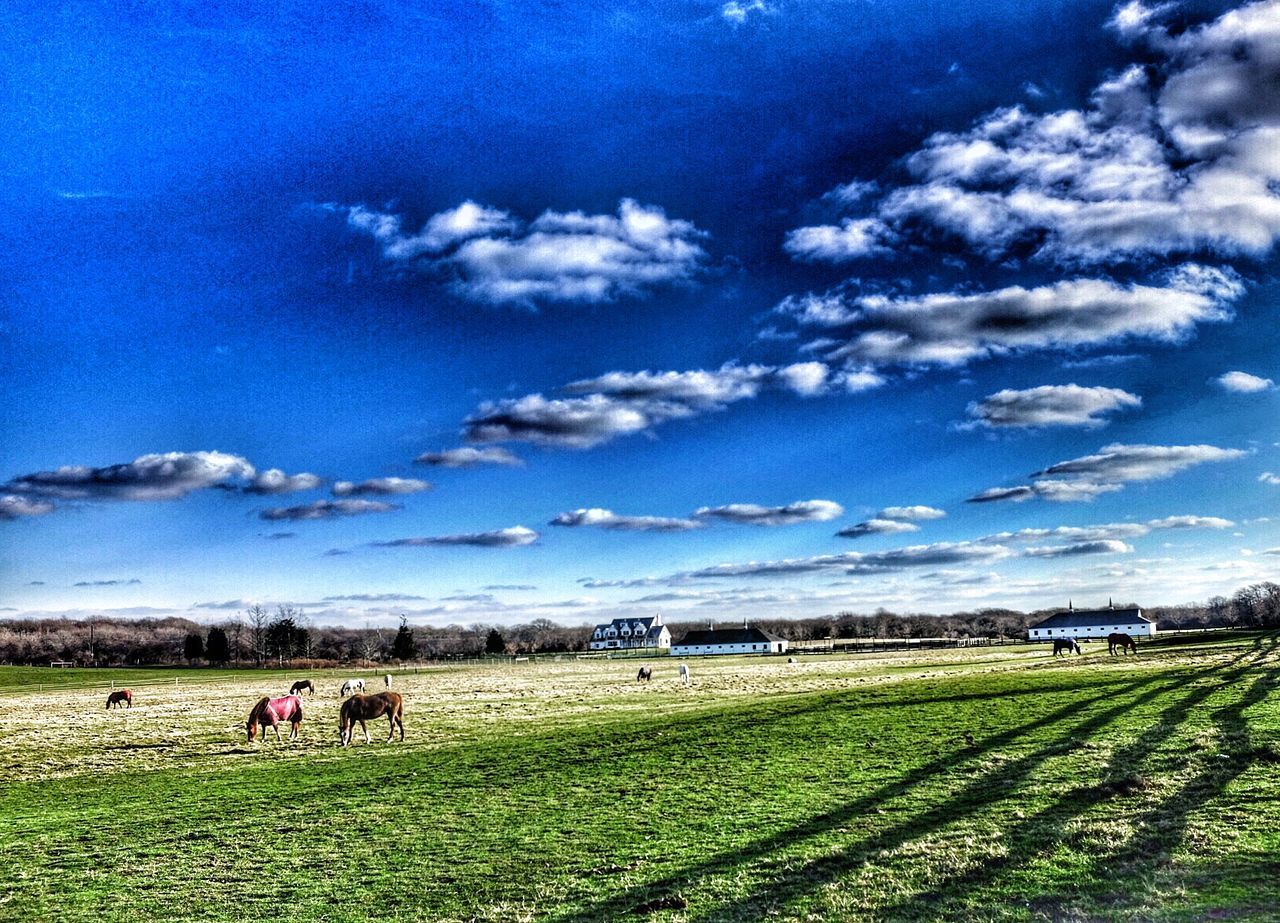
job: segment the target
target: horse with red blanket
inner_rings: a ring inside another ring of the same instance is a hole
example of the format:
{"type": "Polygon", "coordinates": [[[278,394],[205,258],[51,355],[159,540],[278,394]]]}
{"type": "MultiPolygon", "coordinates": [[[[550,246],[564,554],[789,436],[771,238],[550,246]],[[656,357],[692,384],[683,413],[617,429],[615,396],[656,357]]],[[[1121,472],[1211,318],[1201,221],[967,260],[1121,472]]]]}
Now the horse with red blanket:
{"type": "Polygon", "coordinates": [[[303,719],[302,699],[299,695],[291,694],[277,698],[264,697],[257,702],[251,711],[246,723],[247,739],[251,743],[255,738],[258,727],[262,727],[264,740],[266,728],[270,726],[275,732],[280,742],[279,722],[288,721],[291,726],[290,741],[298,736],[300,725],[303,719]]]}

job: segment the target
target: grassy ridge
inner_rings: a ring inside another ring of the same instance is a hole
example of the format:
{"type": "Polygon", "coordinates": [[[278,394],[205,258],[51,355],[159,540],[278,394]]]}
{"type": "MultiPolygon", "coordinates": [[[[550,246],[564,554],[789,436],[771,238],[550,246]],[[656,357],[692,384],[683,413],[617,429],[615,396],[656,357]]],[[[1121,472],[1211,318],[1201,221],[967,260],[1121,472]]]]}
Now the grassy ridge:
{"type": "MultiPolygon", "coordinates": [[[[635,708],[608,685],[566,701],[552,693],[529,711],[517,706],[553,673],[503,694],[500,678],[475,694],[492,695],[500,715],[485,723],[436,721],[425,694],[409,712],[411,742],[341,751],[319,740],[308,750],[234,748],[216,726],[189,745],[193,751],[223,748],[215,759],[126,763],[106,773],[14,778],[0,795],[0,846],[6,855],[35,857],[0,870],[0,915],[16,919],[233,919],[572,920],[634,918],[731,921],[780,918],[932,920],[1131,919],[1264,918],[1280,897],[1280,794],[1275,639],[1254,637],[1120,662],[1101,655],[1063,662],[1013,660],[1003,670],[959,667],[947,675],[907,675],[853,688],[796,682],[800,692],[743,690],[714,674],[691,696],[658,688],[635,708]]],[[[773,662],[716,666],[725,671],[781,670],[773,662]]],[[[103,741],[79,742],[87,764],[103,741]]],[[[849,676],[877,669],[851,663],[849,676]]]]}

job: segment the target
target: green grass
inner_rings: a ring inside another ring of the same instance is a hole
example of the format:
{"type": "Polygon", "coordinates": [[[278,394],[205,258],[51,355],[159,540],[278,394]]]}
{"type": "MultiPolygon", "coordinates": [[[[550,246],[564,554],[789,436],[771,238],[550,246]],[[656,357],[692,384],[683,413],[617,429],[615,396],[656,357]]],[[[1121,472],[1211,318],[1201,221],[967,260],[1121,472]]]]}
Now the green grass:
{"type": "Polygon", "coordinates": [[[259,690],[284,679],[236,676],[199,694],[180,676],[179,695],[124,713],[100,714],[96,695],[8,695],[0,762],[0,918],[20,920],[267,919],[328,920],[1145,920],[1272,919],[1280,902],[1280,638],[1253,635],[1143,650],[1141,658],[1108,658],[1104,651],[1057,662],[1034,650],[942,652],[867,658],[693,662],[695,688],[684,690],[663,661],[651,688],[634,684],[634,668],[602,662],[442,671],[404,678],[409,740],[365,746],[335,747],[336,699],[311,702],[302,744],[245,746],[242,716],[259,690]],[[13,709],[38,704],[46,716],[21,720],[13,709]]]}

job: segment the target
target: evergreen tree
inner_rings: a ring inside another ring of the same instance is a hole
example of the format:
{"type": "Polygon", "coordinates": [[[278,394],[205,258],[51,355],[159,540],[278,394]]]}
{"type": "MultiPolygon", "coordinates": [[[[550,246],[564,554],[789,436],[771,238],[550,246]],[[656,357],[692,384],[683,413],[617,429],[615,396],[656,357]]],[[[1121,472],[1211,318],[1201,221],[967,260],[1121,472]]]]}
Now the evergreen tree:
{"type": "Polygon", "coordinates": [[[191,662],[199,659],[204,656],[204,645],[203,640],[198,633],[190,633],[186,635],[184,642],[184,658],[191,662]]]}
{"type": "Polygon", "coordinates": [[[402,615],[398,632],[393,642],[392,651],[393,657],[401,661],[411,661],[417,656],[417,646],[412,629],[408,627],[406,617],[402,615]]]}
{"type": "Polygon", "coordinates": [[[205,656],[211,664],[226,664],[230,658],[230,653],[228,637],[224,629],[217,627],[211,627],[205,643],[205,656]]]}
{"type": "Polygon", "coordinates": [[[492,628],[489,633],[486,640],[485,651],[488,654],[500,654],[505,652],[506,644],[504,637],[497,628],[492,628]]]}

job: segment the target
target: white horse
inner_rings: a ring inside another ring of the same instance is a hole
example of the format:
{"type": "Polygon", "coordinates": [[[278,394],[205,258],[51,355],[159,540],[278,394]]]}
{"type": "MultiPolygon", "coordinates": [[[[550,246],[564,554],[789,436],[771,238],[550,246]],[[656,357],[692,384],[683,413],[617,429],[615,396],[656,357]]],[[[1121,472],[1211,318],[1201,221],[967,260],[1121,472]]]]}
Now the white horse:
{"type": "Polygon", "coordinates": [[[386,689],[390,689],[392,685],[392,675],[388,673],[384,675],[384,683],[386,689]]]}
{"type": "Polygon", "coordinates": [[[342,684],[340,695],[345,697],[358,690],[361,694],[365,694],[365,684],[363,679],[348,679],[342,684]]]}
{"type": "Polygon", "coordinates": [[[691,681],[690,678],[689,667],[685,664],[681,663],[678,668],[679,678],[684,686],[689,686],[691,681]]]}

